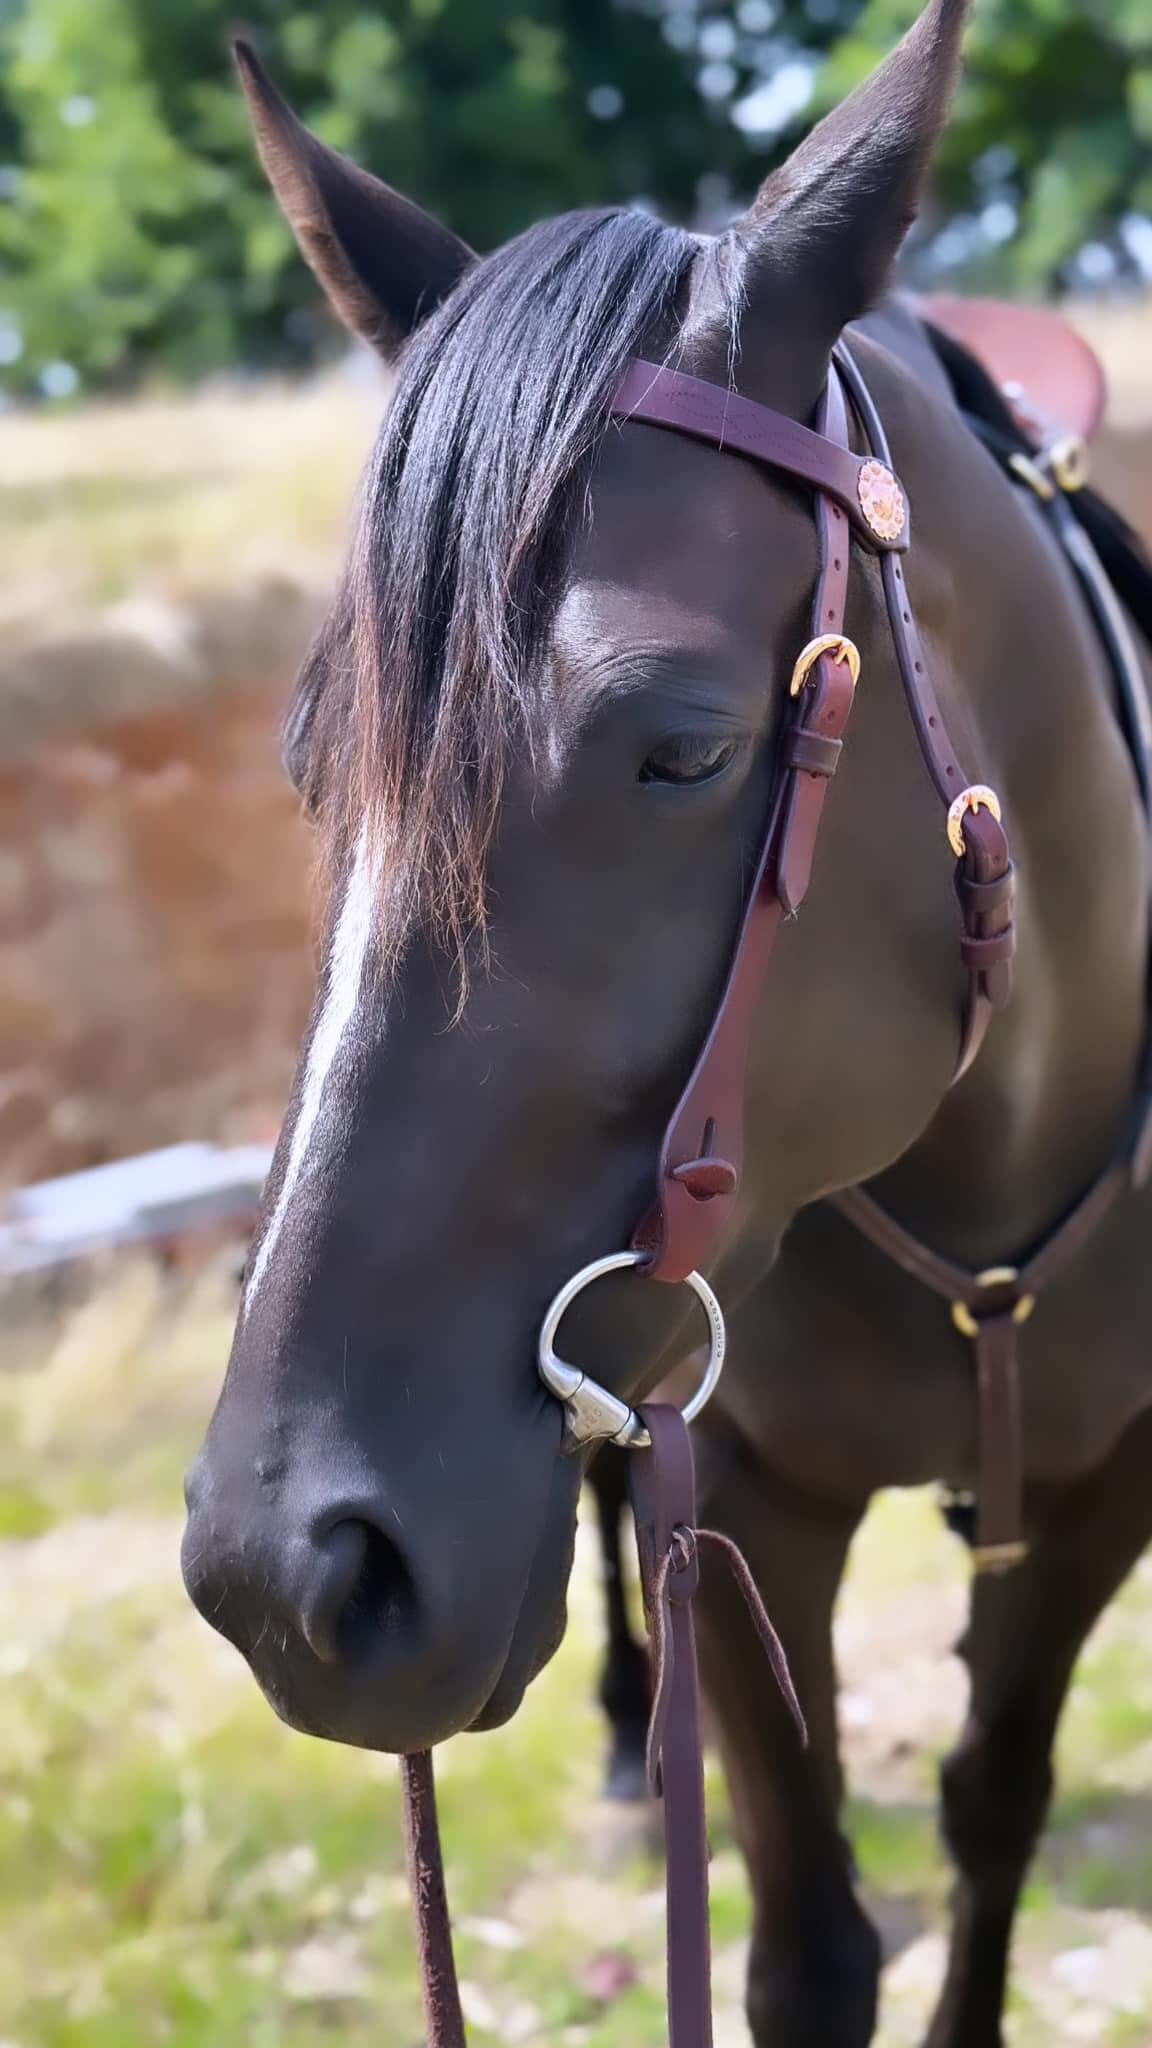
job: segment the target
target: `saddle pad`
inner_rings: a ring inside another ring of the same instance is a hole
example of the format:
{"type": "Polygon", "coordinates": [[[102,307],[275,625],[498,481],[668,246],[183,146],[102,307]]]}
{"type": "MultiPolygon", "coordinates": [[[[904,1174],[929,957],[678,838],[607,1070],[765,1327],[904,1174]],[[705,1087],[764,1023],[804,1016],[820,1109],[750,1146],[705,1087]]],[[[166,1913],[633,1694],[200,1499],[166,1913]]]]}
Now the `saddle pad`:
{"type": "Polygon", "coordinates": [[[1025,395],[1017,417],[1027,433],[1034,434],[1037,416],[1051,428],[1090,440],[1099,429],[1106,406],[1107,386],[1104,371],[1093,349],[1058,312],[1046,307],[951,295],[928,295],[916,301],[922,316],[971,351],[999,387],[1016,386],[1025,395]]]}

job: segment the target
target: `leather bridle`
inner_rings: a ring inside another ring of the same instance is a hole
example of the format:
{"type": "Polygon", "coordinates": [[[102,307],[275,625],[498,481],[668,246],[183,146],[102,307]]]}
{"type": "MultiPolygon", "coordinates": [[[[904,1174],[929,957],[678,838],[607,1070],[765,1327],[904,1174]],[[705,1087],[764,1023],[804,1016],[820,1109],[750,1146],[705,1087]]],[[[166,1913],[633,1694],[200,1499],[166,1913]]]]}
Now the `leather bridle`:
{"type": "Polygon", "coordinates": [[[635,1233],[634,1245],[649,1255],[648,1277],[675,1281],[710,1265],[719,1249],[737,1200],[744,1145],[744,1096],[748,1049],[767,970],[782,923],[797,913],[807,892],[828,788],[837,770],[859,670],[859,655],[844,634],[851,538],[880,557],[887,614],[913,724],[931,778],[944,805],[963,927],[960,947],[969,986],[958,1046],[956,1079],[968,1070],[980,1049],[991,1015],[1011,994],[1013,872],[996,792],[966,776],[949,736],[909,599],[901,559],[911,541],[906,495],[894,473],[884,428],[852,356],[840,346],[830,367],[816,434],[785,416],[697,378],[641,362],[633,362],[612,405],[615,414],[690,435],[809,485],[815,492],[820,562],[812,614],[812,638],[796,659],[761,858],[716,1019],[668,1127],[661,1152],[656,1202],[635,1233]],[[870,453],[861,457],[849,443],[849,397],[870,453]]]}
{"type": "MultiPolygon", "coordinates": [[[[723,1318],[700,1269],[711,1266],[733,1216],[744,1155],[744,1097],[751,1035],[777,936],[805,899],[829,785],[838,768],[860,670],[859,652],[844,630],[852,539],[880,557],[889,624],[912,718],[930,775],[945,807],[947,838],[956,866],[967,996],[958,1036],[957,1079],[970,1068],[993,1013],[1011,993],[1013,873],[998,799],[991,787],[969,780],[950,741],[906,588],[901,560],[911,540],[907,497],[892,468],[886,436],[862,377],[843,345],[831,363],[815,430],[725,389],[673,369],[634,359],[610,405],[615,418],[681,433],[790,478],[814,491],[820,550],[810,637],[793,668],[761,852],[717,1015],[663,1138],[654,1201],[634,1232],[632,1250],[587,1266],[558,1295],[546,1320],[540,1359],[542,1377],[565,1404],[567,1449],[609,1438],[633,1451],[633,1502],[655,1670],[649,1761],[652,1786],[663,1794],[667,1851],[669,2035],[672,2048],[711,2048],[707,1864],[692,1609],[702,1547],[711,1545],[732,1567],[785,1696],[800,1721],[784,1658],[744,1561],[725,1538],[696,1527],[691,1450],[683,1415],[662,1403],[635,1411],[555,1356],[551,1340],[564,1309],[582,1288],[616,1265],[633,1265],[651,1280],[691,1282],[713,1323],[708,1392],[723,1358],[723,1318]],[[850,441],[850,405],[868,452],[855,454],[850,441]]],[[[416,1906],[430,2048],[460,2048],[465,2036],[452,1955],[430,1756],[403,1760],[409,1866],[416,1906]]]]}
{"type": "MultiPolygon", "coordinates": [[[[668,2013],[670,2048],[712,2048],[707,1862],[692,1606],[702,1549],[710,1548],[732,1568],[782,1691],[803,1732],[784,1657],[744,1560],[726,1537],[696,1527],[692,1457],[684,1414],[662,1403],[634,1409],[555,1355],[554,1338],[569,1302],[602,1274],[627,1265],[656,1280],[691,1284],[712,1326],[708,1371],[685,1415],[697,1413],[720,1375],[725,1341],[721,1308],[699,1268],[711,1266],[733,1215],[743,1158],[745,1077],[752,1030],[777,935],[805,898],[829,783],[837,771],[859,672],[859,654],[844,630],[851,539],[878,555],[890,628],[912,720],[930,776],[944,806],[961,918],[960,952],[968,978],[954,1079],[971,1068],[994,1011],[1010,999],[1014,946],[1012,866],[997,793],[965,776],[947,732],[900,565],[910,540],[907,498],[892,469],[886,436],[859,369],[842,343],[834,353],[815,431],[723,388],[645,361],[632,362],[610,406],[616,418],[678,432],[792,478],[814,492],[820,551],[810,640],[795,662],[759,861],[716,1017],[662,1141],[655,1199],[634,1232],[632,1247],[586,1266],[555,1296],[538,1347],[541,1377],[564,1405],[566,1450],[607,1439],[629,1449],[642,1584],[653,1652],[654,1698],[649,1738],[649,1780],[662,1797],[667,1857],[668,2013]],[[866,448],[861,457],[849,445],[850,406],[866,448]]],[[[974,1348],[978,1459],[973,1556],[976,1571],[1004,1571],[1024,1560],[1017,1337],[1040,1292],[1074,1257],[1128,1189],[1143,1185],[1152,1169],[1152,1024],[1146,1034],[1131,1117],[1116,1158],[1024,1262],[970,1272],[922,1243],[860,1186],[828,1199],[884,1255],[950,1304],[954,1324],[974,1348]]],[[[1072,507],[1081,478],[1065,480],[1049,449],[1014,444],[977,419],[971,423],[1009,476],[1034,491],[1074,569],[1112,664],[1152,836],[1152,731],[1141,664],[1099,559],[1072,507]]],[[[416,1904],[429,2048],[463,2048],[465,2036],[453,1958],[429,1754],[402,1761],[410,1874],[416,1904]]]]}

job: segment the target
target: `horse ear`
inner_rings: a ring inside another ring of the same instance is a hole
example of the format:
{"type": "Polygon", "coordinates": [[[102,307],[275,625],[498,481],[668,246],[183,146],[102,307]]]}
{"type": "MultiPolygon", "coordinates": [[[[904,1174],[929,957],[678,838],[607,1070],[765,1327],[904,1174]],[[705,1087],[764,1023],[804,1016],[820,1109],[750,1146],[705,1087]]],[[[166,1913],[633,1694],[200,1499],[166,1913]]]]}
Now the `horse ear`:
{"type": "Polygon", "coordinates": [[[308,818],[314,820],[319,812],[322,794],[315,743],[315,730],[326,674],[320,647],[314,644],[303,666],[281,727],[280,757],[283,770],[300,800],[308,818]]]}
{"type": "Polygon", "coordinates": [[[946,121],[960,69],[962,41],[970,0],[933,0],[885,62],[853,94],[817,126],[764,185],[749,211],[734,226],[727,250],[735,256],[744,311],[741,320],[741,358],[755,363],[757,339],[777,358],[786,337],[794,361],[799,338],[821,359],[815,367],[818,385],[828,353],[843,327],[869,310],[886,289],[899,248],[916,215],[933,153],[946,121]]]}
{"type": "Polygon", "coordinates": [[[466,244],[424,211],[314,137],[284,100],[245,41],[234,43],[234,54],[266,174],[303,254],[342,322],[390,359],[424,317],[446,296],[475,257],[466,244]]]}

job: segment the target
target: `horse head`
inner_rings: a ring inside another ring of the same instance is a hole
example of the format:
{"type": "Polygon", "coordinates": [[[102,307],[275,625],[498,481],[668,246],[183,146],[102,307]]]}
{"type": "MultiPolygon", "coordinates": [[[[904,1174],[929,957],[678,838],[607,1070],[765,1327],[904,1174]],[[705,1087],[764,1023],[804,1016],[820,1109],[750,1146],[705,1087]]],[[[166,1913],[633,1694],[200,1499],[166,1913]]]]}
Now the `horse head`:
{"type": "MultiPolygon", "coordinates": [[[[304,253],[340,315],[395,367],[395,391],[365,478],[349,569],[309,664],[288,752],[317,812],[332,887],[319,992],[265,1201],[226,1383],[190,1485],[185,1578],[200,1610],[242,1650],[276,1710],[302,1730],[397,1752],[506,1719],[561,1638],[582,1460],[564,1453],[561,1412],[536,1375],[536,1336],[549,1299],[573,1270],[626,1244],[650,1197],[661,1136],[714,1012],[762,840],[781,719],[818,569],[811,495],[743,461],[608,410],[631,359],[668,363],[805,421],[819,401],[836,339],[883,295],[951,98],[965,11],[962,0],[935,0],[882,68],[809,136],[728,232],[708,240],[622,209],[572,215],[540,225],[482,259],[408,201],[326,148],[300,125],[246,49],[239,58],[264,164],[304,253]]],[[[906,863],[907,812],[930,813],[930,792],[904,793],[909,740],[874,564],[852,563],[852,602],[866,679],[851,776],[835,789],[814,893],[786,939],[752,1052],[745,1179],[713,1281],[733,1301],[761,1275],[798,1207],[897,1158],[940,1103],[954,1069],[957,996],[948,864],[906,863]]],[[[690,1295],[619,1272],[583,1296],[564,1326],[564,1350],[630,1401],[699,1343],[690,1295]]],[[[896,367],[875,349],[867,356],[928,536],[944,488],[896,367]]],[[[917,597],[947,677],[950,593],[927,548],[917,597]]]]}

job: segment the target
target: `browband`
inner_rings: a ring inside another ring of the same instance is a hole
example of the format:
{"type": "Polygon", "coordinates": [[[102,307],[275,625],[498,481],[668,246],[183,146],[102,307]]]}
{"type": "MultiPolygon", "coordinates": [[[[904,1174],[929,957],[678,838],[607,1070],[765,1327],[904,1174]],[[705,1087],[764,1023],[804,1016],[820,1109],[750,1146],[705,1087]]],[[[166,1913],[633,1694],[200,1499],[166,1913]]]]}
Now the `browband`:
{"type": "Polygon", "coordinates": [[[815,491],[820,563],[813,607],[811,640],[798,656],[780,742],[763,846],[723,994],[707,1039],[664,1137],[655,1202],[633,1235],[650,1277],[676,1282],[713,1262],[737,1201],[743,1157],[745,1077],[755,1015],[779,927],[805,900],[827,789],[838,765],[859,671],[859,652],[843,633],[852,535],[881,557],[886,606],[902,679],[926,765],[945,805],[962,919],[961,954],[969,979],[955,1080],[968,1070],[984,1038],[992,1011],[1009,1001],[1014,944],[1012,866],[995,791],[967,780],[951,745],[907,596],[899,556],[909,545],[907,496],[894,472],[884,430],[856,364],[841,343],[830,365],[816,430],[707,381],[635,358],[610,404],[615,416],[681,433],[789,476],[815,491]],[[870,454],[858,457],[849,447],[849,393],[870,454]]]}
{"type": "Polygon", "coordinates": [[[835,440],[765,406],[696,377],[636,358],[630,362],[610,405],[613,414],[668,428],[724,451],[736,453],[801,481],[833,499],[850,519],[859,538],[874,550],[904,552],[910,540],[907,500],[888,462],[855,455],[846,438],[835,440]]]}

